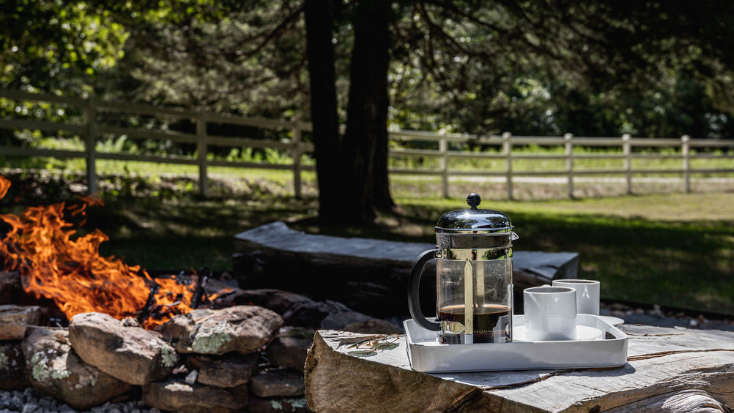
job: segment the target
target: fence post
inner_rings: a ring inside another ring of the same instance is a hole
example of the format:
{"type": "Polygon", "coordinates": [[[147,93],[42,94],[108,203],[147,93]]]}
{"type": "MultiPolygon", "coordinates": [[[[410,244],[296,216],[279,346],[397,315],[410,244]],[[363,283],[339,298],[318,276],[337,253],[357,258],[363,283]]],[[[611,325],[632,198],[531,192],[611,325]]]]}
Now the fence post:
{"type": "Polygon", "coordinates": [[[442,184],[442,194],[443,198],[449,198],[449,186],[448,163],[448,140],[443,136],[439,141],[440,163],[439,167],[440,165],[442,184]]]}
{"type": "Polygon", "coordinates": [[[624,161],[624,168],[626,176],[626,191],[628,195],[632,195],[632,180],[631,157],[631,144],[630,140],[631,138],[629,134],[625,134],[622,136],[623,144],[623,155],[625,156],[624,161]]]}
{"type": "Polygon", "coordinates": [[[86,125],[85,147],[86,159],[86,170],[88,185],[88,192],[90,195],[94,195],[98,193],[96,170],[96,113],[95,97],[91,94],[87,100],[87,104],[84,110],[84,118],[86,125]]]}
{"type": "Polygon", "coordinates": [[[204,197],[208,196],[208,179],[207,168],[208,164],[207,155],[208,151],[207,138],[207,121],[206,114],[202,112],[198,112],[196,118],[196,132],[198,156],[199,176],[200,195],[204,197]]]}
{"type": "Polygon", "coordinates": [[[504,132],[502,135],[502,142],[503,150],[506,160],[506,181],[508,200],[514,200],[513,192],[512,169],[512,153],[511,132],[504,132]]]}
{"type": "Polygon", "coordinates": [[[690,173],[690,145],[689,143],[690,139],[690,135],[685,135],[681,137],[682,144],[681,149],[683,160],[683,170],[684,176],[685,190],[688,194],[691,192],[690,173]]]}
{"type": "Polygon", "coordinates": [[[566,168],[568,179],[568,190],[569,198],[574,199],[574,188],[573,165],[573,134],[567,132],[564,136],[564,143],[566,159],[566,168]]]}
{"type": "Polygon", "coordinates": [[[292,146],[291,151],[293,159],[293,177],[294,195],[299,200],[302,196],[301,167],[301,156],[302,152],[301,147],[301,131],[298,124],[300,118],[297,116],[292,119],[293,123],[291,133],[291,144],[292,146]]]}

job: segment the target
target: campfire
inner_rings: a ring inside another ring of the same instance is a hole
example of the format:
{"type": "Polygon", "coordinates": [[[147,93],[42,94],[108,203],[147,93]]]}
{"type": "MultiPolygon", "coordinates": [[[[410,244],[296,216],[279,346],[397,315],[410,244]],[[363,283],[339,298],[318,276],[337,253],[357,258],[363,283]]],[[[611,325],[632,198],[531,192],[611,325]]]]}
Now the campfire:
{"type": "MultiPolygon", "coordinates": [[[[0,260],[4,261],[5,271],[18,271],[21,275],[23,289],[26,293],[52,300],[69,320],[76,314],[91,312],[106,313],[117,319],[134,318],[148,330],[162,324],[176,315],[187,313],[200,304],[215,297],[207,297],[203,288],[207,274],[195,275],[191,278],[181,276],[152,278],[147,271],[136,265],[128,265],[114,256],[104,257],[99,252],[100,245],[110,238],[97,229],[81,236],[75,227],[84,225],[87,207],[104,205],[99,198],[87,196],[79,198],[79,202],[70,205],[59,203],[46,206],[29,207],[19,215],[9,214],[0,215],[0,219],[8,225],[9,229],[0,233],[0,260]],[[80,221],[78,225],[73,224],[74,219],[80,221]]],[[[12,184],[7,178],[0,176],[0,199],[6,195],[12,184]]]]}
{"type": "MultiPolygon", "coordinates": [[[[109,238],[99,230],[82,230],[89,208],[103,205],[98,198],[80,197],[79,201],[26,208],[17,214],[0,214],[0,410],[25,411],[27,406],[42,406],[33,413],[82,411],[108,404],[121,411],[163,411],[236,413],[246,410],[252,413],[272,412],[274,408],[301,413],[309,412],[304,395],[304,372],[307,353],[316,328],[343,329],[368,333],[398,332],[392,324],[351,310],[341,303],[315,301],[301,295],[273,289],[243,290],[231,284],[226,276],[216,280],[206,268],[193,275],[153,277],[145,270],[113,256],[102,257],[99,247],[109,238]]],[[[0,175],[0,199],[11,190],[10,181],[0,175]]]]}

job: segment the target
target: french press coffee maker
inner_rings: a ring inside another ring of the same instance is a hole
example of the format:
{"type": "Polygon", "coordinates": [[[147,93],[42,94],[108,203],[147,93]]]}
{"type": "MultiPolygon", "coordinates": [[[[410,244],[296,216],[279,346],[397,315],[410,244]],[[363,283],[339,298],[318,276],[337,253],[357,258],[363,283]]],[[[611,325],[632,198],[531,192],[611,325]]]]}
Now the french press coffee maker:
{"type": "Polygon", "coordinates": [[[449,344],[500,343],[512,341],[513,286],[512,281],[512,241],[518,238],[507,215],[493,210],[478,209],[481,199],[478,194],[472,193],[467,197],[468,209],[450,211],[441,216],[435,228],[437,248],[421,253],[412,268],[409,279],[408,297],[409,309],[413,320],[424,328],[439,332],[439,342],[449,344]],[[419,299],[419,287],[422,269],[426,263],[435,258],[437,262],[437,315],[435,321],[427,319],[421,311],[419,299]]]}

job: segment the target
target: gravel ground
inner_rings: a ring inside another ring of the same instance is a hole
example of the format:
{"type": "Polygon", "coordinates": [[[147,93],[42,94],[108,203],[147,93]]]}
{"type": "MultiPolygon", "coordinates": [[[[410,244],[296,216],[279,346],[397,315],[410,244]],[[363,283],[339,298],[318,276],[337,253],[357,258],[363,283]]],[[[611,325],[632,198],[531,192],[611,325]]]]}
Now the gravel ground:
{"type": "Polygon", "coordinates": [[[682,327],[692,329],[714,329],[730,331],[734,331],[734,318],[708,319],[702,315],[694,316],[691,311],[685,312],[678,312],[667,310],[663,310],[660,305],[655,305],[651,308],[646,309],[617,303],[608,304],[601,303],[600,314],[602,315],[618,317],[624,320],[626,324],[638,324],[672,328],[675,327],[682,327]]]}
{"type": "MultiPolygon", "coordinates": [[[[33,388],[28,388],[22,391],[0,391],[0,413],[77,413],[78,411],[65,404],[54,399],[36,392],[33,388]]],[[[125,401],[127,402],[108,403],[83,412],[87,413],[160,413],[160,410],[148,407],[139,401],[125,401]]]]}

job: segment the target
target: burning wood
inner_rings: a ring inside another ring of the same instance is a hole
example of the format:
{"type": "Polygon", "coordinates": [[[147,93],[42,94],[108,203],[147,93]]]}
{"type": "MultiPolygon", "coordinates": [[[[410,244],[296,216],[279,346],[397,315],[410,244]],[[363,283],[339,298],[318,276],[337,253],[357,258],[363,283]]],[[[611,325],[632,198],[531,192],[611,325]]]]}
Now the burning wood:
{"type": "Polygon", "coordinates": [[[202,303],[202,299],[206,299],[205,290],[208,280],[211,275],[211,271],[208,267],[204,267],[200,272],[200,274],[197,280],[197,285],[191,303],[191,307],[195,309],[202,303]]]}
{"type": "MultiPolygon", "coordinates": [[[[3,235],[0,244],[0,257],[4,262],[6,271],[17,271],[21,274],[23,290],[37,298],[44,297],[53,300],[69,320],[76,314],[88,312],[104,312],[118,319],[137,315],[147,329],[163,323],[175,315],[188,313],[194,300],[196,285],[178,283],[176,279],[164,278],[153,279],[139,266],[128,265],[113,256],[104,257],[99,254],[99,246],[109,238],[97,229],[83,236],[78,234],[73,224],[65,219],[66,214],[85,220],[87,207],[102,205],[102,200],[89,197],[80,197],[81,203],[69,205],[62,203],[27,208],[21,215],[8,214],[0,215],[0,219],[9,225],[10,229],[3,235]]],[[[8,192],[11,183],[0,175],[0,199],[8,192]]]]}

